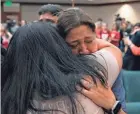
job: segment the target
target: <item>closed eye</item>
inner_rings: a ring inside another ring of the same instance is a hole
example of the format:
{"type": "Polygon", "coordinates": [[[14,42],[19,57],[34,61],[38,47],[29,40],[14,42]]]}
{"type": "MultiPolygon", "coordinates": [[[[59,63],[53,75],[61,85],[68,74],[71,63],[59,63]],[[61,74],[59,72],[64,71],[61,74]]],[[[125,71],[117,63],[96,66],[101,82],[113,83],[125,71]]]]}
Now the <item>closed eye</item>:
{"type": "Polygon", "coordinates": [[[73,49],[74,49],[78,47],[79,43],[80,42],[76,42],[69,44],[68,42],[68,45],[73,49]]]}
{"type": "Polygon", "coordinates": [[[85,41],[83,42],[88,43],[92,43],[92,41],[96,38],[92,37],[86,37],[85,41]]]}
{"type": "Polygon", "coordinates": [[[78,44],[74,44],[76,45],[68,45],[73,49],[74,49],[78,47],[78,44]]]}
{"type": "Polygon", "coordinates": [[[85,43],[92,43],[93,40],[86,40],[85,43]]]}

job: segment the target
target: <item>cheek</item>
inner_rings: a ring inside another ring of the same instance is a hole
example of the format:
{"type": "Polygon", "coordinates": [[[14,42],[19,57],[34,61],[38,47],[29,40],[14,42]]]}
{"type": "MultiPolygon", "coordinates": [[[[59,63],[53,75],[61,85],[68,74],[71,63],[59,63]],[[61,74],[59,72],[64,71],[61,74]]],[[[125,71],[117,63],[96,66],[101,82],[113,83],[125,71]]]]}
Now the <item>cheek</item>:
{"type": "Polygon", "coordinates": [[[89,52],[92,53],[96,52],[97,50],[98,52],[97,44],[95,43],[90,44],[92,45],[88,45],[88,47],[87,47],[89,52]]]}
{"type": "Polygon", "coordinates": [[[78,49],[72,49],[72,53],[75,55],[79,54],[78,51],[79,53],[78,49]]]}

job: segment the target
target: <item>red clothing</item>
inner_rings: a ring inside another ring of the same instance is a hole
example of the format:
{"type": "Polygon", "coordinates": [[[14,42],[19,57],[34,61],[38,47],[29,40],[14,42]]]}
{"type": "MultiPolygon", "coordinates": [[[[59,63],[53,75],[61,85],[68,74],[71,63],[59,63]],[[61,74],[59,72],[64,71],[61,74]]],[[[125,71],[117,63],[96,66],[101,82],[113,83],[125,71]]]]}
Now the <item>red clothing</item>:
{"type": "Polygon", "coordinates": [[[107,41],[110,36],[110,31],[106,30],[102,31],[101,32],[101,39],[102,39],[107,41]]]}
{"type": "Polygon", "coordinates": [[[96,36],[97,38],[101,38],[101,29],[97,29],[95,30],[96,36]]]}
{"type": "Polygon", "coordinates": [[[6,41],[2,43],[2,45],[4,48],[8,48],[9,42],[6,41]]]}
{"type": "Polygon", "coordinates": [[[115,31],[112,31],[110,32],[111,42],[113,44],[116,46],[119,46],[120,36],[120,32],[113,30],[115,31]]]}
{"type": "Polygon", "coordinates": [[[3,37],[2,38],[2,45],[4,48],[8,48],[9,42],[9,40],[7,38],[3,37]]]}

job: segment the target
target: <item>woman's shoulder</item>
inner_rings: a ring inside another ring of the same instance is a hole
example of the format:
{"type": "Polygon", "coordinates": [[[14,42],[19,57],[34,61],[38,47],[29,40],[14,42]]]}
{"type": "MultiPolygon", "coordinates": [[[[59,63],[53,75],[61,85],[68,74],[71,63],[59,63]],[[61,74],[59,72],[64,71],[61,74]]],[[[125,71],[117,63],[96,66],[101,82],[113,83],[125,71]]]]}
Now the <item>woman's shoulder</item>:
{"type": "MultiPolygon", "coordinates": [[[[44,110],[48,110],[42,113],[39,114],[65,114],[63,113],[67,114],[71,114],[73,113],[72,110],[72,106],[74,106],[73,102],[72,102],[68,96],[61,96],[48,100],[36,100],[38,99],[33,100],[34,107],[38,109],[44,110]]],[[[89,99],[80,93],[74,93],[74,101],[76,105],[76,110],[75,110],[76,112],[74,113],[79,114],[104,114],[103,108],[99,107],[95,104],[89,99]]],[[[28,110],[26,114],[36,114],[36,112],[34,111],[28,110]]]]}
{"type": "Polygon", "coordinates": [[[91,65],[89,66],[95,65],[96,62],[96,64],[98,63],[103,66],[107,73],[108,77],[108,82],[111,87],[112,85],[116,79],[119,73],[120,72],[118,63],[116,59],[113,54],[109,51],[107,50],[102,49],[98,51],[89,55],[87,55],[83,56],[87,59],[87,64],[91,65]]]}

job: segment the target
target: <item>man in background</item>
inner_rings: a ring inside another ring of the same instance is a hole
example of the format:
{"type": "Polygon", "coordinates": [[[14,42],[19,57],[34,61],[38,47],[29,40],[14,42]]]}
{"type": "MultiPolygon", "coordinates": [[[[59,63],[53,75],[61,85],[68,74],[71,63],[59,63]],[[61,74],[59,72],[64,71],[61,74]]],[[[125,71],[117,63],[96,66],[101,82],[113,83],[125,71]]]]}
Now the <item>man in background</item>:
{"type": "Polygon", "coordinates": [[[43,5],[39,10],[38,12],[39,16],[39,20],[42,21],[49,21],[47,22],[57,23],[59,13],[63,10],[62,9],[60,5],[50,4],[46,4],[48,5],[43,5]]]}

